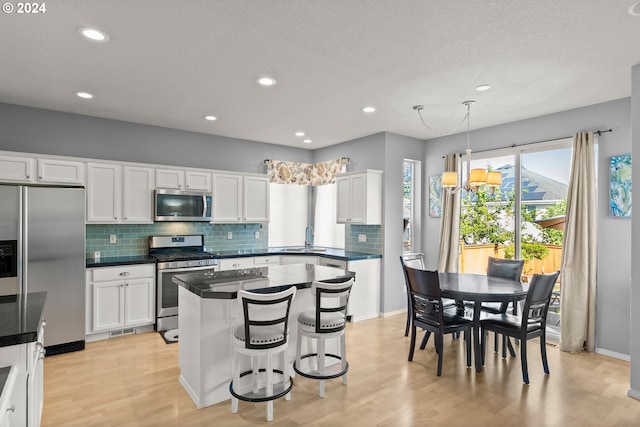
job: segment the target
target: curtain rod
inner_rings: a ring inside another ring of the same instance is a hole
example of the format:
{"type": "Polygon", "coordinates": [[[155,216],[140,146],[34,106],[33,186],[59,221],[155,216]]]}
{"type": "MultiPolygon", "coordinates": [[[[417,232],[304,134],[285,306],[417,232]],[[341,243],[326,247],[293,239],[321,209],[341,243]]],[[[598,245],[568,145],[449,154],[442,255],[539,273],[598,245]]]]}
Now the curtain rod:
{"type": "MultiPolygon", "coordinates": [[[[350,162],[350,158],[346,157],[342,157],[342,158],[339,159],[342,160],[343,160],[347,162],[348,163],[350,162]]],[[[271,159],[265,159],[263,162],[263,164],[267,164],[273,160],[271,159]]]]}
{"type": "MultiPolygon", "coordinates": [[[[512,144],[511,146],[488,149],[488,150],[473,151],[473,153],[480,153],[492,151],[499,150],[507,148],[513,148],[520,147],[554,141],[562,139],[572,138],[574,136],[568,136],[564,137],[560,137],[546,140],[527,143],[521,144],[512,144]]],[[[613,132],[611,128],[607,130],[600,130],[594,131],[592,132],[597,135],[601,135],[605,133],[613,132]]],[[[461,156],[465,153],[458,153],[459,156],[461,156]]]]}

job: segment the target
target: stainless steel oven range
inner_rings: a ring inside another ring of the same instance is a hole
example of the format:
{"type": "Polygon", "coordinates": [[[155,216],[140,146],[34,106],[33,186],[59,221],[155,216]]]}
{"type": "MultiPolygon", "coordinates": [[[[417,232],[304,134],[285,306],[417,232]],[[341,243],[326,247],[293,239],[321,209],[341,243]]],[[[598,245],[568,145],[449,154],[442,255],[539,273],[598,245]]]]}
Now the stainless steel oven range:
{"type": "Polygon", "coordinates": [[[204,240],[203,235],[175,235],[171,236],[149,236],[149,255],[157,259],[157,284],[156,293],[157,297],[156,314],[156,330],[160,332],[178,329],[178,286],[171,280],[174,275],[200,270],[217,270],[218,261],[213,254],[204,251],[204,240]]]}

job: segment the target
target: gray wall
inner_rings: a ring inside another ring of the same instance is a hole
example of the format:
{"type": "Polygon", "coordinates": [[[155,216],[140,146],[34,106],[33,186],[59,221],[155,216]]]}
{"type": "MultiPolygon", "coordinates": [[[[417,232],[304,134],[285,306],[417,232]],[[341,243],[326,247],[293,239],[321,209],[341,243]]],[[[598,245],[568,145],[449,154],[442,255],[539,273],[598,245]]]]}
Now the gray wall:
{"type": "Polygon", "coordinates": [[[273,159],[305,162],[312,160],[312,152],[308,150],[258,142],[137,124],[126,122],[5,104],[0,104],[0,150],[81,157],[86,158],[225,170],[252,173],[265,173],[263,159],[273,159]]]}
{"type": "MultiPolygon", "coordinates": [[[[631,265],[631,220],[608,217],[608,178],[609,156],[631,153],[630,98],[618,100],[554,114],[482,129],[471,132],[471,148],[476,151],[492,149],[567,137],[584,130],[613,129],[612,133],[602,134],[599,139],[597,166],[599,183],[597,192],[598,226],[598,278],[596,331],[596,346],[598,352],[623,357],[630,355],[630,313],[629,308],[631,265]]],[[[463,152],[466,145],[466,133],[426,141],[426,176],[442,173],[443,169],[443,153],[463,152]]],[[[424,216],[425,225],[423,245],[430,268],[437,268],[437,244],[427,244],[427,242],[437,242],[439,238],[440,219],[424,216]]],[[[476,114],[482,114],[480,109],[476,109],[476,114]]]]}
{"type": "Polygon", "coordinates": [[[406,298],[404,280],[398,257],[402,252],[403,244],[402,240],[403,164],[405,158],[421,161],[424,157],[424,141],[387,132],[383,132],[318,150],[314,154],[314,161],[321,161],[344,156],[349,157],[351,161],[348,166],[348,171],[368,169],[384,170],[383,181],[383,244],[384,252],[382,270],[381,309],[383,313],[406,309],[406,298]]]}
{"type": "MultiPolygon", "coordinates": [[[[632,269],[631,296],[629,299],[631,326],[630,353],[631,357],[630,382],[630,387],[629,394],[635,398],[640,399],[640,263],[637,262],[640,260],[640,209],[637,208],[632,210],[632,246],[631,250],[632,258],[635,262],[632,269]]],[[[636,165],[640,157],[640,64],[636,64],[632,69],[632,95],[631,110],[632,142],[633,150],[632,155],[636,165]]],[[[634,166],[632,180],[636,183],[640,183],[640,168],[634,166]]]]}

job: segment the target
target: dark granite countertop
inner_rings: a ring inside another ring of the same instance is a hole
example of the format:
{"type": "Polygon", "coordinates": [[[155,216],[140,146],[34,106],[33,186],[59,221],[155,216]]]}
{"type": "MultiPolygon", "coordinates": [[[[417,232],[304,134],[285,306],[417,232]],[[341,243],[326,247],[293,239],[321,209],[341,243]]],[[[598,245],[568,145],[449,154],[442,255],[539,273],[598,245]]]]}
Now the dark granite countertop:
{"type": "Polygon", "coordinates": [[[201,272],[201,271],[173,276],[173,281],[179,285],[202,298],[223,299],[237,299],[237,293],[239,289],[268,292],[277,292],[285,289],[293,285],[299,289],[311,287],[312,281],[337,279],[348,277],[355,277],[355,273],[331,267],[309,264],[291,264],[247,269],[216,272],[201,272]]]}
{"type": "Polygon", "coordinates": [[[0,347],[22,344],[36,341],[43,314],[44,306],[46,298],[46,292],[36,292],[27,294],[0,296],[0,347]]]}
{"type": "Polygon", "coordinates": [[[155,264],[157,259],[145,255],[143,256],[131,256],[109,257],[96,259],[92,258],[86,258],[86,268],[103,267],[124,265],[135,264],[148,264],[146,263],[155,264]]]}
{"type": "Polygon", "coordinates": [[[272,247],[265,249],[251,249],[241,250],[219,251],[209,251],[220,259],[227,258],[262,256],[277,255],[311,255],[320,256],[333,259],[338,259],[348,261],[368,259],[377,259],[382,257],[381,255],[365,253],[361,252],[349,251],[342,249],[323,247],[313,247],[310,249],[304,249],[304,247],[295,246],[297,247],[272,247]]]}

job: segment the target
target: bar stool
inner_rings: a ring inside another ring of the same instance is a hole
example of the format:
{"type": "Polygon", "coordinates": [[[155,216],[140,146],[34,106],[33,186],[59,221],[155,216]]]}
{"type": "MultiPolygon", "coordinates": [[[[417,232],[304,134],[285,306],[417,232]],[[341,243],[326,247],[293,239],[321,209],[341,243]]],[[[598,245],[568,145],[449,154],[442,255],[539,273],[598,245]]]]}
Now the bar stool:
{"type": "Polygon", "coordinates": [[[320,384],[319,397],[325,397],[325,380],[341,377],[343,384],[347,384],[348,363],[346,359],[345,331],[347,316],[346,312],[351,289],[354,282],[354,278],[317,282],[313,282],[311,290],[315,300],[315,309],[300,313],[298,317],[298,333],[296,357],[293,367],[296,373],[304,377],[319,380],[320,384]],[[317,346],[316,353],[302,354],[302,337],[317,340],[317,346]],[[325,348],[325,339],[339,338],[339,355],[326,353],[325,348]],[[310,362],[305,368],[301,364],[302,359],[315,359],[315,370],[310,362]],[[326,367],[327,359],[340,362],[326,367]]]}
{"type": "Polygon", "coordinates": [[[233,335],[234,342],[233,363],[233,378],[228,387],[232,396],[231,412],[236,414],[238,410],[238,400],[250,402],[267,402],[267,421],[273,421],[273,400],[286,395],[286,400],[290,400],[290,392],[293,385],[289,372],[289,363],[286,357],[289,333],[288,324],[290,308],[296,292],[295,285],[283,291],[274,293],[255,293],[242,290],[238,291],[238,300],[242,306],[244,317],[244,324],[235,328],[233,335]],[[241,355],[251,356],[251,369],[241,373],[241,355]],[[282,354],[283,370],[274,369],[274,358],[278,353],[282,354]],[[252,373],[251,381],[241,383],[241,379],[252,373]],[[259,362],[265,358],[266,368],[259,368],[259,362]],[[276,374],[280,377],[281,381],[273,381],[276,374]]]}

